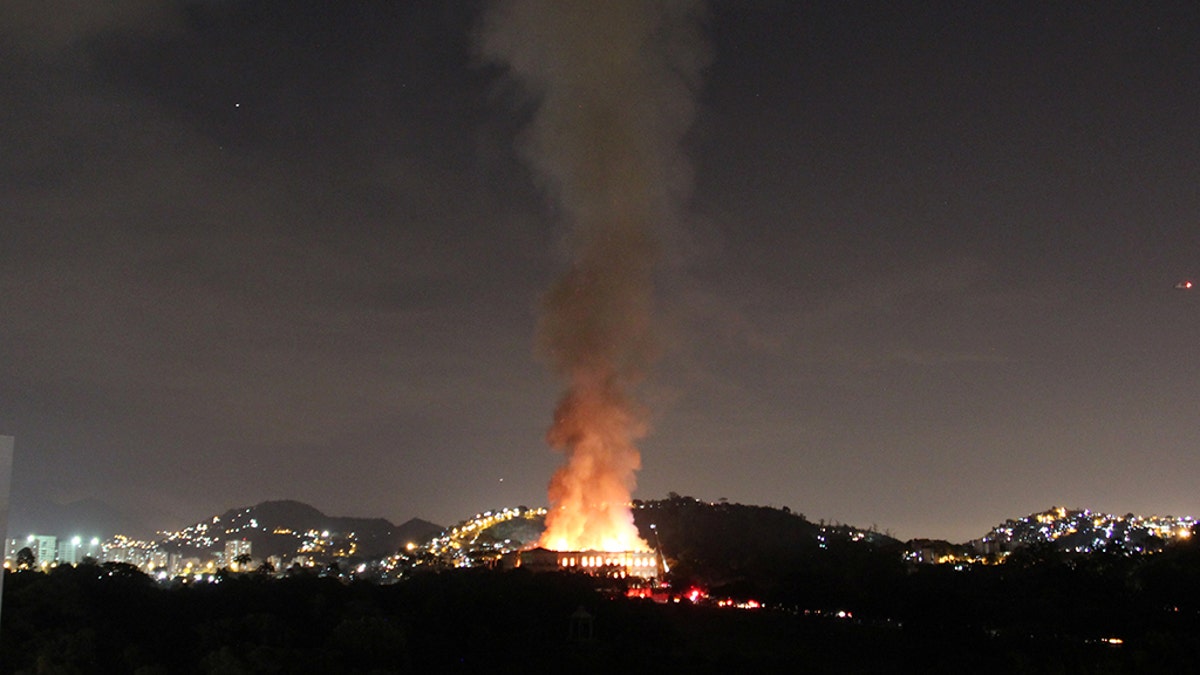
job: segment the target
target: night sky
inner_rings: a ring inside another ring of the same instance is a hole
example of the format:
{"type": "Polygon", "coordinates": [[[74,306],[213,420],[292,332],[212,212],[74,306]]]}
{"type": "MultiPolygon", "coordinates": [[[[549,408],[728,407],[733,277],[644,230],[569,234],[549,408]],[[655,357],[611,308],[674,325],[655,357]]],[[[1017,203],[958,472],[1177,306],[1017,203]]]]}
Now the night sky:
{"type": "MultiPolygon", "coordinates": [[[[518,148],[537,100],[479,51],[480,3],[415,2],[11,0],[0,5],[0,429],[15,438],[13,505],[99,498],[165,529],[267,499],[301,499],[329,513],[452,523],[487,508],[546,504],[546,484],[562,458],[543,441],[562,386],[534,345],[541,297],[566,266],[569,224],[518,148]]],[[[1200,277],[1200,3],[821,3],[728,1],[710,5],[704,28],[709,51],[695,119],[681,145],[693,175],[680,223],[661,230],[655,297],[657,360],[637,393],[650,418],[635,498],[663,498],[668,492],[778,507],[908,537],[975,538],[1002,520],[1057,505],[1108,511],[1200,516],[1200,291],[1175,290],[1178,281],[1200,277]]]]}

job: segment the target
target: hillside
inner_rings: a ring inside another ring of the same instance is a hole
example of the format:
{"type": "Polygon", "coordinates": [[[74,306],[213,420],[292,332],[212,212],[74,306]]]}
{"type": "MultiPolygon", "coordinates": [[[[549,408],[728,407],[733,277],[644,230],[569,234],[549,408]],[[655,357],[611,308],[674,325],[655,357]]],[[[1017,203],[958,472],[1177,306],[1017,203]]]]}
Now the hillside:
{"type": "Polygon", "coordinates": [[[1016,550],[1031,546],[1048,545],[1059,551],[1071,553],[1114,552],[1138,553],[1160,551],[1166,543],[1178,539],[1191,537],[1195,521],[1192,517],[1158,516],[1143,516],[1130,513],[1121,516],[1084,509],[1069,509],[1061,507],[1054,507],[1016,519],[1010,519],[994,527],[979,540],[973,543],[976,548],[991,553],[1016,550]]]}
{"type": "Polygon", "coordinates": [[[888,578],[899,570],[899,542],[889,536],[844,525],[819,525],[785,509],[720,502],[712,503],[673,494],[668,499],[635,502],[635,520],[643,537],[653,546],[659,546],[671,567],[671,577],[677,584],[696,583],[735,595],[751,595],[795,603],[844,582],[872,575],[877,579],[888,578]],[[813,588],[811,582],[799,579],[828,578],[826,589],[813,588]]]}
{"type": "Polygon", "coordinates": [[[167,535],[160,543],[164,548],[179,550],[220,550],[228,539],[250,540],[254,557],[280,556],[286,558],[304,554],[319,558],[352,556],[364,558],[380,557],[392,554],[410,542],[422,542],[443,528],[437,525],[417,519],[412,519],[398,526],[382,518],[340,517],[327,515],[310,505],[290,500],[263,502],[254,506],[235,508],[167,535]]]}

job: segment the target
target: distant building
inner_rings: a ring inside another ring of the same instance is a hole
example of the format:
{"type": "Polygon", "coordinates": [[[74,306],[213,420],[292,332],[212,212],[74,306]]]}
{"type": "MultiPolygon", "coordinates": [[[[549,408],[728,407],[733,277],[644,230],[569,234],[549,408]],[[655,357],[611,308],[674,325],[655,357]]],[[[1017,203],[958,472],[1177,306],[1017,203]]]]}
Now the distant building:
{"type": "Polygon", "coordinates": [[[1013,547],[1010,542],[1004,541],[995,537],[988,536],[979,539],[971,540],[968,544],[977,554],[984,555],[999,555],[1011,551],[1013,547]]]}
{"type": "Polygon", "coordinates": [[[251,541],[243,539],[232,539],[225,541],[225,545],[223,561],[225,565],[233,564],[240,555],[252,555],[251,541]]]}
{"type": "Polygon", "coordinates": [[[927,539],[910,539],[906,547],[905,559],[909,562],[917,564],[936,564],[949,561],[954,561],[964,553],[964,547],[954,545],[947,541],[927,539]]]}
{"type": "Polygon", "coordinates": [[[80,549],[80,561],[84,558],[90,558],[95,561],[100,561],[103,553],[101,540],[97,537],[93,537],[89,539],[84,540],[80,549]]]}
{"type": "Polygon", "coordinates": [[[62,564],[76,565],[81,557],[80,552],[82,541],[80,537],[75,537],[71,539],[65,539],[58,544],[57,555],[57,560],[62,564]]]}
{"type": "Polygon", "coordinates": [[[105,562],[127,563],[137,566],[141,563],[138,551],[133,548],[122,543],[109,543],[103,556],[105,562]]]}
{"type": "Polygon", "coordinates": [[[9,539],[6,543],[6,550],[5,559],[11,561],[15,560],[18,552],[22,549],[28,547],[34,555],[38,565],[49,565],[57,560],[57,537],[53,536],[30,534],[24,539],[9,539]]]}
{"type": "Polygon", "coordinates": [[[171,575],[174,576],[193,574],[203,569],[200,558],[193,556],[185,557],[178,555],[173,556],[171,575]]]}
{"type": "Polygon", "coordinates": [[[10,538],[5,540],[4,560],[10,562],[15,561],[17,553],[23,548],[28,547],[35,556],[38,563],[54,563],[77,565],[87,556],[99,561],[102,556],[99,538],[84,539],[80,537],[60,540],[55,536],[34,535],[22,538],[10,538]]]}
{"type": "Polygon", "coordinates": [[[143,564],[146,572],[169,572],[171,555],[166,551],[159,549],[155,549],[147,553],[145,561],[143,564]]]}
{"type": "Polygon", "coordinates": [[[502,566],[506,568],[523,567],[535,572],[572,571],[597,576],[621,578],[632,577],[650,579],[659,578],[660,563],[658,555],[652,551],[611,552],[589,551],[554,551],[540,548],[506,554],[502,559],[502,566]]]}
{"type": "Polygon", "coordinates": [[[134,540],[122,535],[117,535],[102,545],[102,559],[106,562],[117,562],[126,563],[147,570],[159,562],[165,566],[166,562],[159,554],[160,548],[153,542],[134,540]]]}

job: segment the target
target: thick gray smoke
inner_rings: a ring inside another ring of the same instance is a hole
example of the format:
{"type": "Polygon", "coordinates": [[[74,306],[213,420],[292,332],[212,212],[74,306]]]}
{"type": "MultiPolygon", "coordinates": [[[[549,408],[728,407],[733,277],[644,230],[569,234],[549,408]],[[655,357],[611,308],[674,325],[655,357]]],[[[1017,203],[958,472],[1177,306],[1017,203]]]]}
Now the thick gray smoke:
{"type": "Polygon", "coordinates": [[[634,442],[645,433],[644,416],[631,395],[655,353],[652,319],[653,277],[660,235],[677,224],[691,175],[679,145],[695,114],[695,95],[708,54],[700,25],[702,6],[698,2],[675,0],[518,0],[494,5],[486,18],[480,40],[484,55],[508,66],[512,75],[537,97],[538,108],[522,139],[520,148],[572,225],[572,260],[569,270],[548,290],[539,327],[539,345],[567,386],[546,438],[568,456],[550,485],[551,512],[542,544],[552,548],[623,550],[641,547],[628,505],[641,459],[634,442]]]}

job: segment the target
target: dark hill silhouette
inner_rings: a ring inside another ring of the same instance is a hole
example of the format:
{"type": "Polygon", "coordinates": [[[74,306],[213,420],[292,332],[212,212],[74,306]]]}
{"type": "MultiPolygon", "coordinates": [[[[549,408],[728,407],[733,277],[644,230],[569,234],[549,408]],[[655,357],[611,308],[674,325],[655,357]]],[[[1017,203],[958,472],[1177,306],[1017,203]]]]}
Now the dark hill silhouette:
{"type": "Polygon", "coordinates": [[[790,510],[723,502],[711,503],[673,494],[667,500],[635,501],[635,521],[642,536],[654,548],[660,544],[663,554],[672,566],[670,577],[677,584],[697,583],[721,593],[815,606],[867,590],[868,586],[894,577],[900,570],[900,542],[888,536],[843,525],[817,525],[790,510]]]}
{"type": "Polygon", "coordinates": [[[403,546],[409,543],[420,544],[426,542],[444,530],[442,526],[417,518],[413,518],[396,527],[396,540],[403,546]]]}

